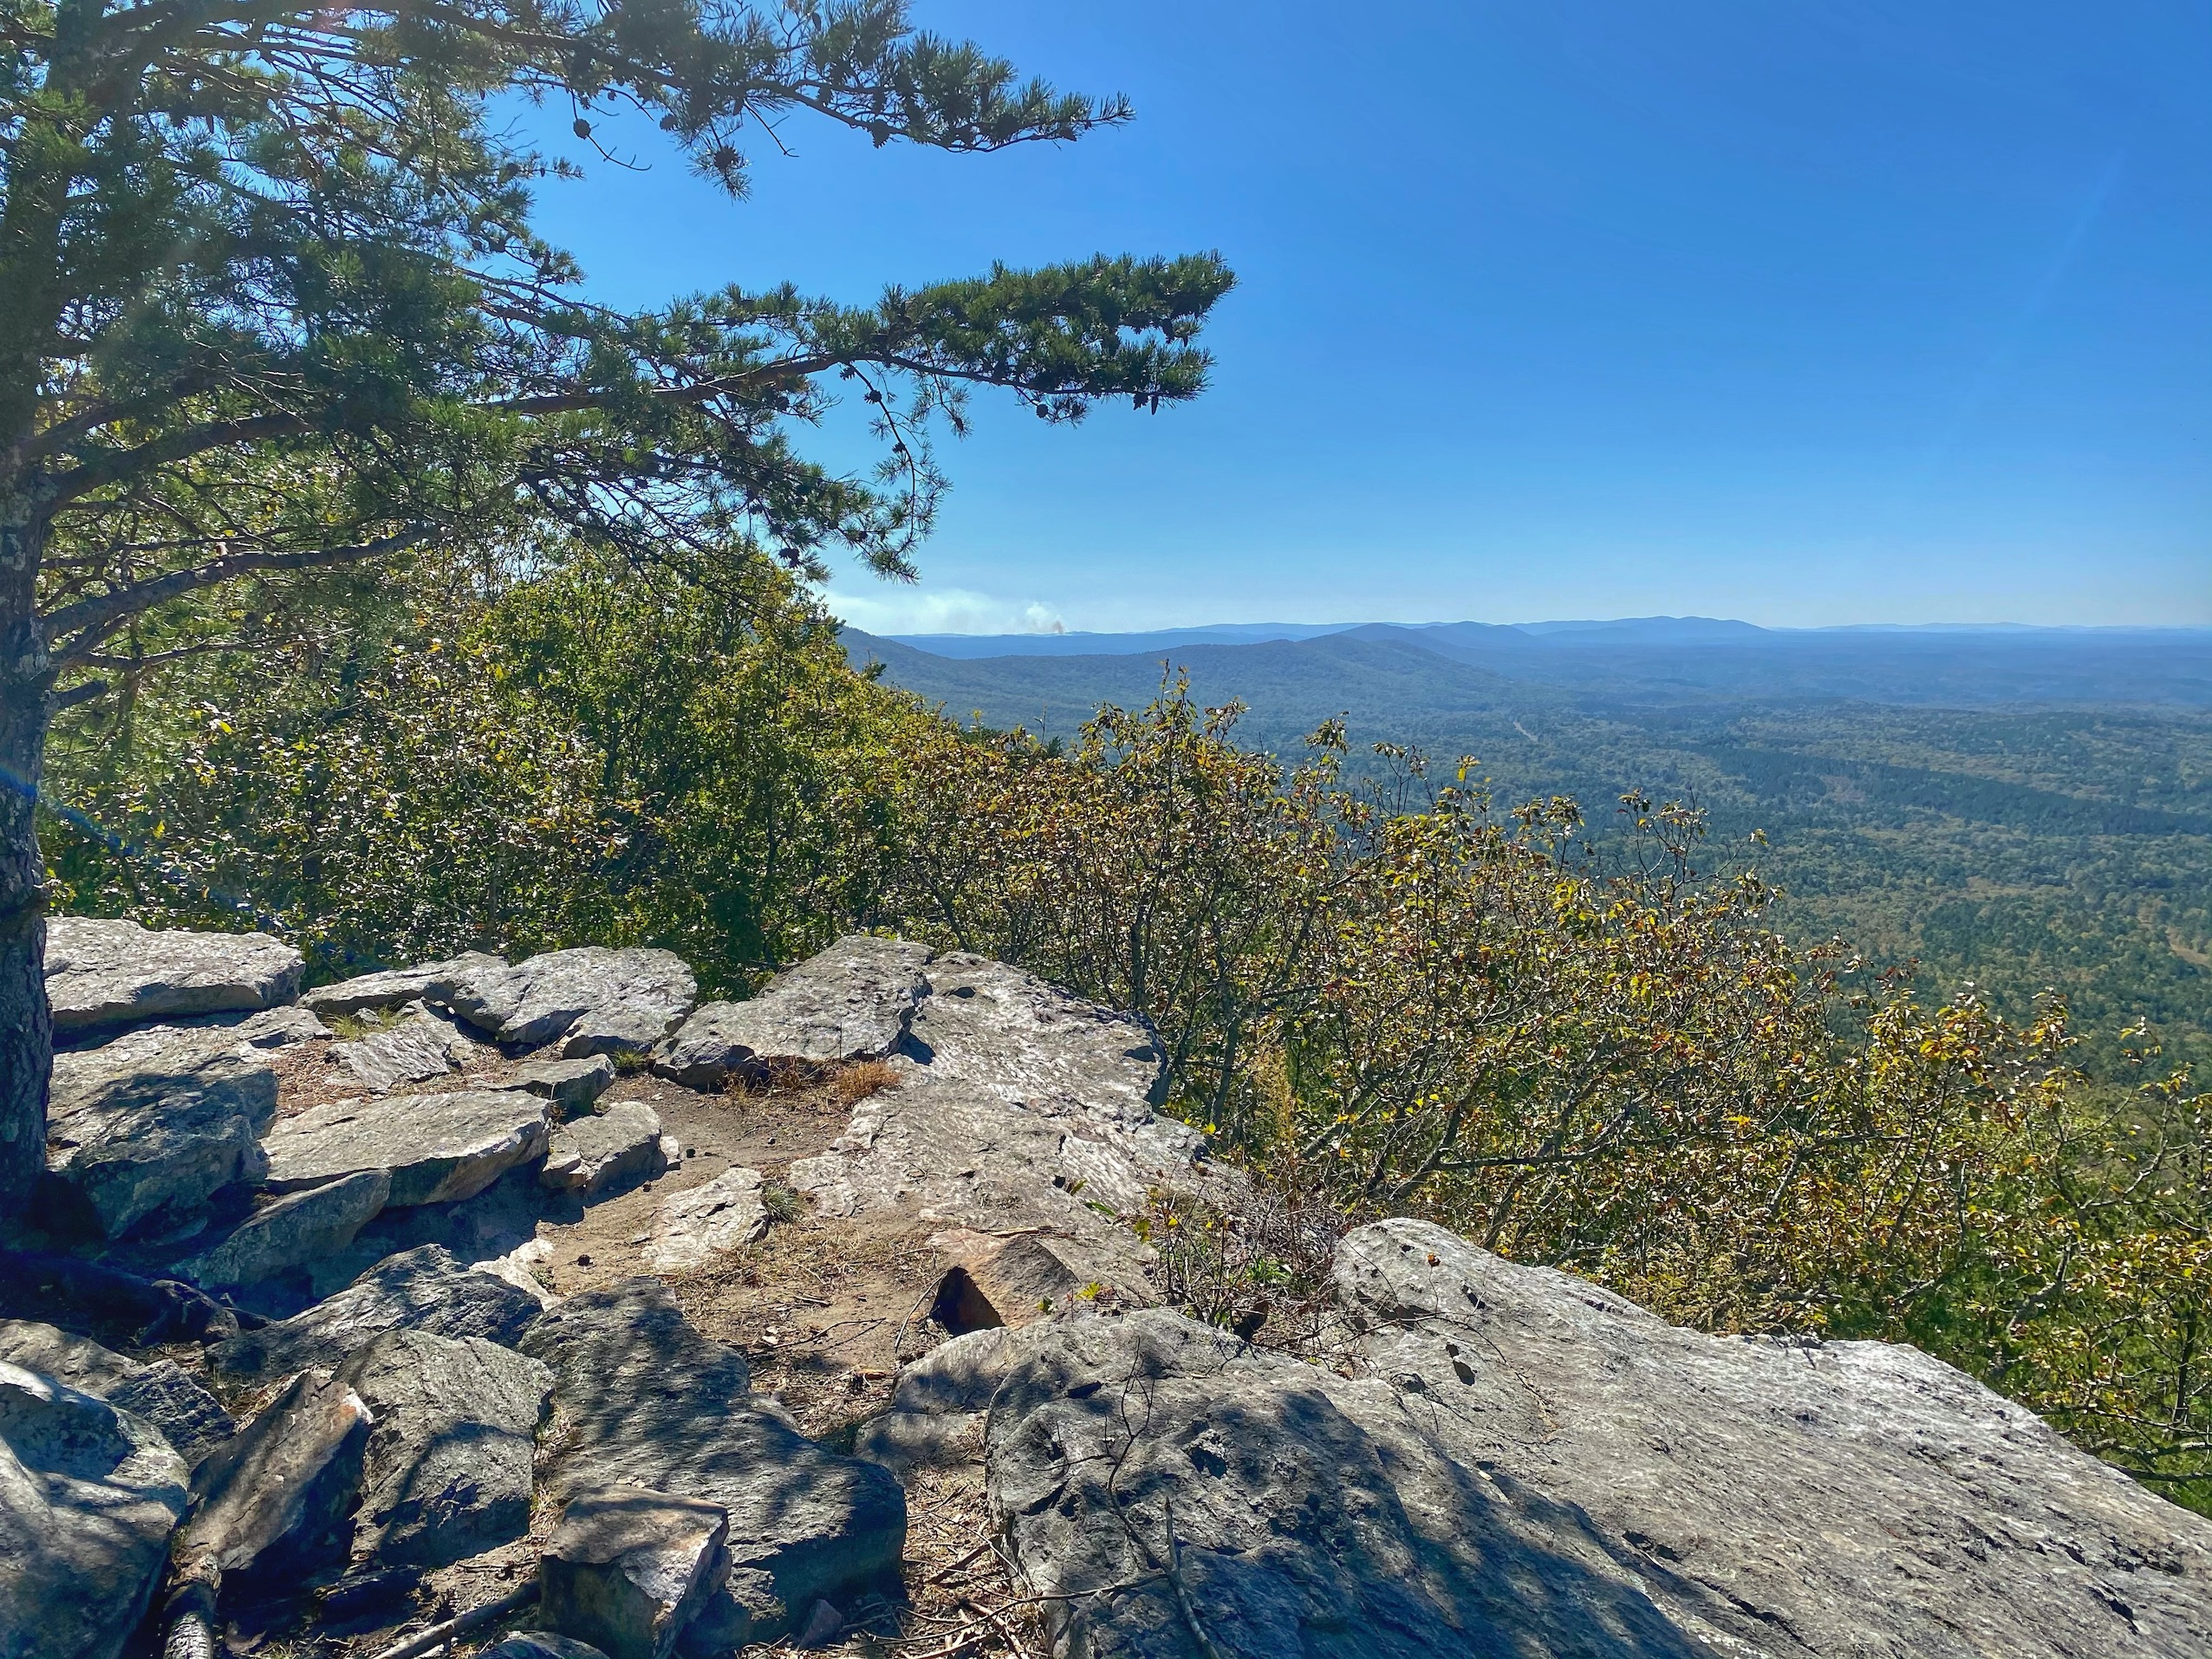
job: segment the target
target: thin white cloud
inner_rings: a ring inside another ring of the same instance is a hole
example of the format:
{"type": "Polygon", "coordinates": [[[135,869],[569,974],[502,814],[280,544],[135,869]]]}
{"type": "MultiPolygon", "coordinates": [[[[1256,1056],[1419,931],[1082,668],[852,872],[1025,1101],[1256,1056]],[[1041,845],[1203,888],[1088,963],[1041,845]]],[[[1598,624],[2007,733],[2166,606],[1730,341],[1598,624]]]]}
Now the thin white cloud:
{"type": "Polygon", "coordinates": [[[959,589],[894,588],[888,585],[872,593],[827,589],[822,596],[828,608],[841,620],[868,633],[881,634],[1062,633],[1066,627],[1057,608],[1040,602],[1025,602],[959,589]]]}

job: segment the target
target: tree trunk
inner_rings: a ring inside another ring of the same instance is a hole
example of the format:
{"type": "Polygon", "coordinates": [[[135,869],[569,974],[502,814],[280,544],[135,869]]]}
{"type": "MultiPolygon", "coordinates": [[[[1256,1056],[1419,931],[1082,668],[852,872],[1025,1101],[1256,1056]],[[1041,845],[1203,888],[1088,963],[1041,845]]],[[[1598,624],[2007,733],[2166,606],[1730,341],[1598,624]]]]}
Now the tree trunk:
{"type": "Polygon", "coordinates": [[[44,634],[36,613],[36,583],[45,524],[28,491],[0,498],[0,1240],[19,1227],[43,1170],[52,1044],[51,1016],[44,986],[45,868],[37,840],[35,811],[51,704],[52,675],[44,634]]]}

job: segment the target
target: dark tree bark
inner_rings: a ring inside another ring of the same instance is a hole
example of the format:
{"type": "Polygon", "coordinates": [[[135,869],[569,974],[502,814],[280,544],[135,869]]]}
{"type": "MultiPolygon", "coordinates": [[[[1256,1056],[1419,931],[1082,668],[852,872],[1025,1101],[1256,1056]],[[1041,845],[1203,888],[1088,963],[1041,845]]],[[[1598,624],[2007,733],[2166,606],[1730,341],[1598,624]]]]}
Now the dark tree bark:
{"type": "Polygon", "coordinates": [[[49,714],[52,681],[46,642],[34,605],[42,530],[34,503],[20,495],[0,502],[0,1239],[19,1227],[44,1168],[44,1142],[52,1046],[51,1014],[44,986],[45,870],[36,834],[35,810],[49,714]]]}

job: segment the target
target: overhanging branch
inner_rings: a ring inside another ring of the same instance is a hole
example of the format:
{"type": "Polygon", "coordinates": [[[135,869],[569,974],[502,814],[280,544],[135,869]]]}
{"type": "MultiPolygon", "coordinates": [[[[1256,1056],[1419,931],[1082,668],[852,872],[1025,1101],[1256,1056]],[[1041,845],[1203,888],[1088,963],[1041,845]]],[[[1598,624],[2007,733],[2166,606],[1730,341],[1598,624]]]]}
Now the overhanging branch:
{"type": "Polygon", "coordinates": [[[353,545],[287,550],[257,549],[229,554],[202,565],[130,583],[107,593],[66,606],[41,620],[49,639],[66,640],[55,647],[52,661],[56,673],[85,667],[99,642],[131,617],[157,604],[255,572],[309,569],[363,563],[418,545],[432,534],[431,525],[417,525],[394,535],[353,545]]]}

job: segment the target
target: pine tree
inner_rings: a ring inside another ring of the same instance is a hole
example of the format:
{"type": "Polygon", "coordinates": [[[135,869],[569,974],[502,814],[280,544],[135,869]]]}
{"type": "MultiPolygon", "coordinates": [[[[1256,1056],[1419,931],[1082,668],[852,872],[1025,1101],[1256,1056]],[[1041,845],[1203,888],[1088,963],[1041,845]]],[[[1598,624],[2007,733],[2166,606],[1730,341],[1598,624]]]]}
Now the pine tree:
{"type": "Polygon", "coordinates": [[[942,488],[928,433],[960,426],[969,387],[1001,387],[1046,420],[1074,420],[1102,398],[1151,408],[1197,394],[1208,363],[1196,334],[1232,278],[1218,257],[1108,258],[889,292],[864,306],[734,287],[634,313],[592,302],[572,261],[531,228],[532,190],[568,168],[511,131],[501,106],[519,94],[567,115],[580,142],[611,158],[623,121],[654,121],[706,176],[742,198],[749,147],[804,115],[866,133],[960,153],[1074,138],[1129,118],[1126,102],[1061,94],[977,49],[914,29],[902,0],[378,0],[339,9],[250,0],[0,0],[0,1221],[18,1213],[42,1168],[50,1031],[42,980],[44,885],[33,816],[48,725],[58,706],[94,696],[166,653],[224,649],[252,634],[256,599],[226,606],[209,600],[337,569],[377,575],[426,544],[527,548],[542,535],[595,543],[640,565],[693,576],[759,549],[813,573],[835,552],[903,575],[942,488]],[[883,453],[871,477],[838,476],[802,455],[791,435],[841,396],[865,400],[883,453]]]}

